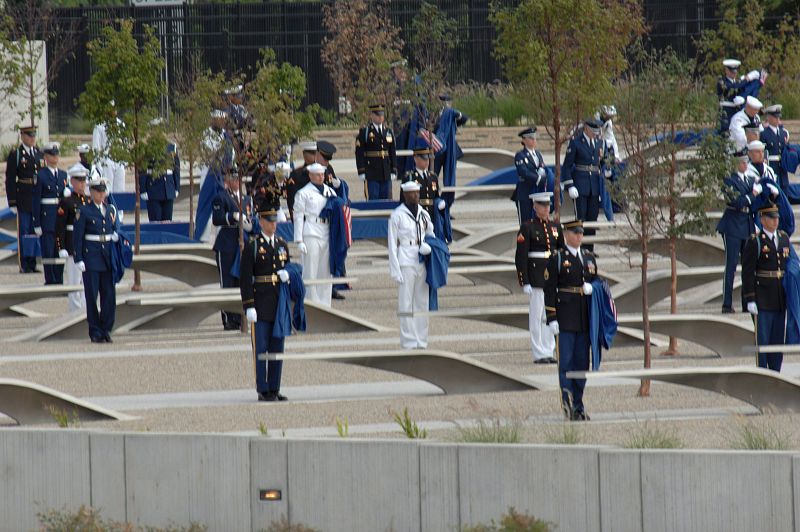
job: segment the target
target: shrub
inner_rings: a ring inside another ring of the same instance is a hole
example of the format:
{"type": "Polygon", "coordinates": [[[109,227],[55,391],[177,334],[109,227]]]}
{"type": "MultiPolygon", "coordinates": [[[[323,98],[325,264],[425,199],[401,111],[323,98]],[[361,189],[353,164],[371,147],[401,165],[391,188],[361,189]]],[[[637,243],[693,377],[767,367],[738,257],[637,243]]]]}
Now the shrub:
{"type": "Polygon", "coordinates": [[[483,127],[494,115],[495,108],[494,102],[483,87],[475,86],[474,90],[455,99],[454,103],[454,107],[466,115],[471,120],[475,121],[477,125],[483,127]]]}
{"type": "Polygon", "coordinates": [[[510,507],[507,513],[502,516],[498,525],[493,519],[489,525],[483,524],[463,528],[463,532],[552,532],[554,529],[554,524],[537,518],[524,513],[517,512],[514,507],[510,507]]]}
{"type": "Polygon", "coordinates": [[[408,439],[423,439],[427,438],[427,431],[424,429],[420,429],[416,422],[412,421],[409,416],[407,406],[403,411],[402,415],[396,412],[393,412],[394,418],[408,439]]]}
{"type": "Polygon", "coordinates": [[[513,420],[509,422],[505,422],[499,419],[484,420],[480,419],[475,426],[459,426],[460,437],[459,440],[466,443],[519,443],[521,422],[518,420],[513,420]]]}
{"type": "Polygon", "coordinates": [[[657,427],[652,427],[645,423],[644,425],[635,429],[623,446],[632,449],[674,449],[683,447],[683,442],[674,431],[660,429],[657,427]]]}
{"type": "MultiPolygon", "coordinates": [[[[170,532],[203,532],[208,528],[193,522],[188,526],[169,525],[165,528],[149,527],[138,527],[130,523],[103,519],[100,515],[99,510],[86,506],[82,506],[75,511],[69,511],[64,508],[60,510],[50,510],[36,514],[39,520],[41,532],[170,532]]],[[[294,532],[306,532],[305,530],[291,531],[294,532]]]]}
{"type": "Polygon", "coordinates": [[[559,429],[550,429],[545,432],[545,442],[549,444],[562,444],[573,445],[581,443],[583,438],[582,434],[575,424],[569,423],[563,423],[559,429]]]}
{"type": "Polygon", "coordinates": [[[525,103],[521,97],[515,94],[506,94],[496,99],[496,111],[498,116],[503,120],[503,124],[508,127],[517,126],[522,118],[525,114],[526,108],[525,103]]]}
{"type": "Polygon", "coordinates": [[[732,449],[753,450],[786,450],[791,448],[791,443],[789,435],[785,432],[771,425],[768,419],[759,424],[752,421],[742,418],[737,421],[737,432],[731,436],[730,444],[732,449]]]}

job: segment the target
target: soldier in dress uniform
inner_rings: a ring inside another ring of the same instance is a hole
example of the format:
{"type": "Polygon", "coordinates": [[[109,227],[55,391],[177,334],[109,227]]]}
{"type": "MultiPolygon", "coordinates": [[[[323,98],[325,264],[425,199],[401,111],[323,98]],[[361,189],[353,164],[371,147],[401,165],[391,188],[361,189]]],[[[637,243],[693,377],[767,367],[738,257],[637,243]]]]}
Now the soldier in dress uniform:
{"type": "MultiPolygon", "coordinates": [[[[757,184],[755,176],[746,174],[749,163],[748,150],[744,149],[735,153],[736,169],[729,177],[724,178],[722,190],[726,201],[726,207],[716,229],[722,236],[726,255],[725,273],[723,281],[723,294],[722,313],[733,313],[732,300],[733,284],[737,266],[740,262],[741,254],[745,244],[755,230],[755,215],[753,206],[761,191],[761,186],[757,184]]],[[[742,298],[742,310],[746,307],[742,298]]]]}
{"type": "Polygon", "coordinates": [[[789,139],[789,133],[783,126],[781,121],[782,105],[776,104],[766,107],[764,110],[766,116],[767,126],[760,134],[760,139],[765,145],[768,162],[773,171],[778,178],[778,182],[782,190],[788,195],[790,191],[788,173],[781,165],[781,158],[785,147],[789,139]]]}
{"type": "Polygon", "coordinates": [[[529,326],[534,363],[538,364],[557,363],[554,357],[555,345],[555,338],[547,323],[544,288],[553,272],[549,271],[550,259],[563,245],[563,237],[558,225],[549,220],[549,215],[552,192],[531,193],[530,198],[533,202],[535,214],[533,220],[523,222],[517,236],[517,248],[515,260],[519,282],[524,293],[530,297],[529,326]]]}
{"type": "Polygon", "coordinates": [[[39,272],[36,268],[36,242],[37,236],[34,231],[33,214],[33,191],[36,185],[37,175],[42,163],[42,153],[36,145],[36,126],[20,127],[21,144],[11,151],[7,158],[5,187],[9,207],[16,208],[17,213],[18,257],[18,264],[20,273],[28,273],[39,272]]]}
{"type": "Polygon", "coordinates": [[[251,326],[251,338],[255,372],[256,388],[259,401],[284,401],[288,399],[280,393],[282,361],[266,361],[258,359],[259,355],[284,352],[284,337],[277,338],[272,335],[279,299],[280,283],[289,282],[289,275],[285,268],[290,259],[288,245],[286,241],[275,234],[277,226],[277,214],[280,210],[279,195],[268,193],[255,198],[255,203],[258,216],[259,230],[245,246],[242,252],[240,273],[241,283],[240,291],[246,317],[251,326]]]}
{"type": "MultiPolygon", "coordinates": [[[[751,236],[745,245],[742,256],[742,291],[747,307],[754,320],[758,345],[779,345],[785,343],[786,314],[787,300],[782,281],[790,254],[790,243],[788,234],[778,228],[779,215],[777,206],[769,204],[759,209],[759,214],[762,228],[751,236]]],[[[758,353],[758,367],[780,371],[783,357],[782,353],[758,353]]]]}
{"type": "Polygon", "coordinates": [[[747,127],[757,127],[759,131],[763,130],[758,113],[762,109],[763,105],[756,97],[748,96],[745,101],[745,107],[734,115],[730,120],[729,135],[734,144],[736,151],[744,148],[753,139],[748,139],[745,129],[747,127]]]}
{"type": "MultiPolygon", "coordinates": [[[[420,138],[416,141],[413,153],[415,169],[406,172],[402,179],[402,183],[415,182],[420,185],[419,196],[419,204],[429,215],[433,220],[434,214],[434,210],[444,211],[446,207],[446,203],[441,197],[438,177],[430,169],[431,162],[434,157],[433,151],[425,139],[420,138]]],[[[400,200],[403,201],[403,193],[401,188],[400,200]]],[[[442,235],[436,235],[443,239],[442,235]]]]}
{"type": "MultiPolygon", "coordinates": [[[[319,140],[317,143],[317,163],[325,167],[324,184],[332,188],[338,196],[347,201],[348,197],[344,193],[345,189],[342,185],[341,181],[336,175],[332,165],[330,163],[337,150],[333,144],[324,140],[319,140]]],[[[332,299],[343,300],[347,298],[336,288],[338,286],[343,289],[349,289],[349,285],[332,285],[332,299]]],[[[341,273],[346,276],[346,271],[341,273]]]]}
{"type": "Polygon", "coordinates": [[[40,239],[41,253],[45,280],[45,284],[63,284],[63,265],[55,263],[56,254],[55,229],[58,206],[62,197],[67,197],[72,193],[67,186],[68,180],[66,172],[58,168],[59,158],[59,147],[56,143],[52,143],[44,149],[45,166],[39,170],[33,192],[32,207],[34,231],[40,239]]]}
{"type": "Polygon", "coordinates": [[[725,68],[725,75],[719,78],[717,84],[717,95],[719,100],[720,110],[720,127],[719,132],[724,133],[728,131],[730,127],[730,122],[733,116],[738,110],[738,106],[734,101],[735,97],[739,96],[750,82],[761,78],[762,74],[758,71],[751,71],[745,76],[737,78],[738,70],[741,63],[738,59],[726,59],[722,61],[725,68]]]}
{"type": "MultiPolygon", "coordinates": [[[[241,195],[239,177],[237,171],[232,171],[225,175],[225,187],[212,202],[212,224],[218,228],[215,242],[213,248],[216,253],[217,264],[220,276],[220,284],[221,288],[239,287],[239,279],[233,275],[232,270],[239,248],[239,222],[241,216],[243,229],[246,235],[252,230],[251,213],[252,209],[248,197],[241,195]]],[[[241,314],[222,311],[221,315],[224,330],[238,330],[241,326],[241,314]]]]}
{"type": "Polygon", "coordinates": [[[140,174],[140,193],[141,199],[147,201],[148,221],[172,221],[174,200],[178,198],[180,190],[180,162],[175,143],[167,143],[167,153],[172,165],[158,176],[154,176],[154,170],[150,168],[140,174]]]}
{"type": "MultiPolygon", "coordinates": [[[[601,180],[603,176],[601,172],[601,165],[606,157],[605,142],[599,138],[602,125],[592,117],[583,122],[583,131],[572,138],[569,143],[561,172],[561,181],[575,205],[575,217],[580,220],[593,222],[597,221],[600,209],[601,180]]],[[[585,234],[590,236],[595,234],[595,229],[586,229],[585,234]]],[[[588,245],[589,250],[594,246],[588,245]]]]}
{"type": "MultiPolygon", "coordinates": [[[[114,161],[111,157],[109,152],[110,146],[107,133],[107,123],[104,123],[95,125],[92,137],[92,148],[95,154],[95,160],[94,162],[103,178],[109,183],[109,192],[125,192],[125,180],[126,168],[124,163],[119,161],[114,161]]],[[[118,117],[115,107],[115,103],[112,99],[109,103],[112,109],[110,120],[115,120],[120,126],[123,122],[118,117]]]]}
{"type": "Polygon", "coordinates": [[[369,105],[370,113],[370,123],[359,130],[355,146],[355,154],[359,178],[366,183],[366,194],[368,200],[392,199],[392,181],[397,179],[396,145],[393,131],[385,125],[384,106],[380,104],[369,105]]]}
{"type": "Polygon", "coordinates": [[[79,163],[87,170],[88,174],[87,180],[93,181],[94,180],[101,177],[101,175],[97,168],[97,166],[91,163],[88,158],[92,148],[87,144],[82,144],[76,147],[79,155],[79,163]]]}
{"type": "Polygon", "coordinates": [[[74,258],[76,266],[82,273],[85,297],[89,335],[92,343],[112,342],[110,333],[114,326],[116,298],[113,276],[111,244],[119,239],[117,232],[119,221],[115,206],[105,204],[107,187],[104,178],[89,182],[91,201],[81,207],[75,214],[74,229],[74,258]],[[100,299],[100,310],[97,306],[98,294],[100,299]]]}
{"type": "Polygon", "coordinates": [[[755,189],[764,201],[777,201],[780,193],[777,182],[777,178],[771,167],[765,162],[765,144],[758,140],[754,140],[747,144],[748,155],[750,162],[747,167],[746,174],[754,179],[756,185],[755,189]]]}
{"type": "Polygon", "coordinates": [[[591,282],[597,277],[597,264],[594,255],[589,251],[581,248],[584,228],[581,220],[564,223],[564,248],[550,257],[549,271],[553,273],[545,283],[545,304],[548,326],[557,338],[559,362],[559,380],[561,392],[562,407],[566,418],[575,421],[589,420],[584,408],[583,399],[585,379],[567,379],[567,371],[588,371],[590,361],[589,316],[590,296],[592,292],[591,282]]]}
{"type": "Polygon", "coordinates": [[[287,204],[290,219],[293,219],[294,204],[296,193],[306,185],[309,181],[307,167],[316,162],[317,152],[317,145],[316,141],[308,141],[300,144],[304,161],[304,165],[293,170],[290,174],[285,184],[287,204]]]}
{"type": "MultiPolygon", "coordinates": [[[[81,207],[88,204],[91,200],[87,194],[86,185],[89,172],[81,163],[77,163],[67,170],[70,180],[71,195],[62,199],[58,207],[55,230],[56,246],[59,258],[66,259],[64,270],[67,285],[82,285],[82,273],[75,264],[74,256],[75,256],[73,235],[76,216],[81,207]]],[[[70,311],[85,309],[85,295],[83,291],[68,293],[68,307],[70,311]]]]}
{"type": "Polygon", "coordinates": [[[518,178],[513,198],[517,206],[518,220],[521,225],[533,218],[533,209],[530,197],[533,193],[546,191],[547,183],[546,167],[541,153],[536,149],[537,143],[537,128],[533,126],[525,129],[518,133],[524,148],[515,154],[515,162],[518,178]]]}

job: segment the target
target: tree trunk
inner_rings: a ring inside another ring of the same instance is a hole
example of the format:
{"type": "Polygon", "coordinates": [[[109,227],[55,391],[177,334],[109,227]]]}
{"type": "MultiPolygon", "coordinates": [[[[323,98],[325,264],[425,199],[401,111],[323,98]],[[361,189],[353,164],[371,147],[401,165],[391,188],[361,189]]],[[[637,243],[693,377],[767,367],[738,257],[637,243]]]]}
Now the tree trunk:
{"type": "Polygon", "coordinates": [[[561,196],[559,192],[560,190],[561,179],[560,156],[562,145],[560,137],[560,123],[558,118],[554,118],[553,122],[555,151],[555,162],[554,166],[555,170],[554,187],[553,193],[554,201],[554,214],[555,222],[559,224],[560,220],[561,196]]]}
{"type": "MultiPolygon", "coordinates": [[[[649,369],[651,365],[650,327],[649,318],[648,289],[647,281],[648,263],[649,206],[646,199],[645,184],[645,178],[641,176],[639,191],[641,200],[641,238],[642,250],[641,254],[642,260],[641,272],[642,288],[642,306],[644,353],[644,368],[649,369]]],[[[650,392],[650,381],[642,378],[638,392],[638,396],[643,397],[649,396],[650,392]]]]}
{"type": "Polygon", "coordinates": [[[189,235],[188,235],[190,239],[194,238],[194,208],[193,189],[194,185],[193,166],[193,161],[190,161],[189,164],[189,229],[189,235]]]}
{"type": "MultiPolygon", "coordinates": [[[[141,214],[140,189],[140,185],[138,177],[138,167],[136,163],[134,163],[134,177],[135,207],[134,218],[135,226],[134,255],[139,255],[140,251],[141,235],[141,230],[140,226],[141,222],[140,216],[141,214]]],[[[131,289],[133,291],[141,291],[141,273],[139,269],[134,268],[134,283],[131,289]]],[[[134,129],[134,145],[138,144],[138,131],[134,129]]]]}
{"type": "MultiPolygon", "coordinates": [[[[35,111],[36,109],[35,95],[36,91],[35,82],[35,67],[28,67],[29,77],[28,83],[29,91],[29,95],[30,99],[29,103],[30,107],[29,111],[30,113],[30,125],[35,127],[36,123],[35,111]]],[[[34,58],[33,41],[28,38],[29,60],[32,65],[38,65],[38,58],[34,58]]]]}
{"type": "MultiPolygon", "coordinates": [[[[669,180],[669,227],[672,231],[669,236],[670,263],[671,271],[670,300],[670,314],[677,314],[677,235],[673,232],[677,224],[676,185],[675,181],[677,169],[676,153],[674,147],[671,150],[671,156],[669,180]]],[[[679,354],[677,337],[670,336],[668,349],[661,354],[664,356],[675,356],[679,354]]],[[[675,135],[675,127],[673,123],[671,126],[671,137],[674,141],[675,135]]]]}

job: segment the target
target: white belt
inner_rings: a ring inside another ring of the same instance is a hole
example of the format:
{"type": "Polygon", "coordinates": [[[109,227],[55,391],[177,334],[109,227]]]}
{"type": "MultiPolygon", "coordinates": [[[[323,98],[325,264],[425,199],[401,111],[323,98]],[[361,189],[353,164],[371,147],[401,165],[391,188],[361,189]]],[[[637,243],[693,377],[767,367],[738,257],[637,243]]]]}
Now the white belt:
{"type": "Polygon", "coordinates": [[[735,103],[727,101],[721,101],[720,104],[721,107],[727,107],[731,108],[738,107],[735,103]]]}
{"type": "Polygon", "coordinates": [[[56,198],[42,198],[40,202],[40,204],[45,205],[58,205],[60,199],[56,198]]]}
{"type": "Polygon", "coordinates": [[[67,230],[65,231],[72,231],[74,230],[74,226],[70,224],[71,225],[66,225],[65,229],[67,230]]]}
{"type": "Polygon", "coordinates": [[[548,259],[551,255],[551,251],[546,251],[542,252],[528,252],[528,258],[548,259]]]}
{"type": "Polygon", "coordinates": [[[781,155],[769,155],[768,158],[769,161],[780,161],[781,159],[781,155]]]}
{"type": "Polygon", "coordinates": [[[401,240],[400,242],[399,240],[399,245],[404,246],[412,246],[417,247],[420,245],[419,241],[413,240],[401,240]]]}
{"type": "Polygon", "coordinates": [[[95,242],[109,242],[112,238],[112,234],[107,234],[99,235],[89,234],[84,236],[85,240],[95,242]]]}
{"type": "Polygon", "coordinates": [[[311,216],[305,215],[304,217],[306,221],[308,221],[321,224],[327,224],[329,223],[327,219],[321,218],[315,216],[311,216]]]}

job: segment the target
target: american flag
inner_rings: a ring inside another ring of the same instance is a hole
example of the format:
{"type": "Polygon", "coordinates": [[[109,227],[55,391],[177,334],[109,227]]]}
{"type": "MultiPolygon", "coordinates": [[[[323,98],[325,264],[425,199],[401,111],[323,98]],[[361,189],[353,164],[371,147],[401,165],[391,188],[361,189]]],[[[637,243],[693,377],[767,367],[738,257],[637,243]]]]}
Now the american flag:
{"type": "Polygon", "coordinates": [[[351,209],[349,205],[343,205],[342,209],[346,224],[345,228],[346,234],[346,239],[348,248],[352,246],[353,241],[352,234],[352,222],[351,209]]]}
{"type": "Polygon", "coordinates": [[[427,129],[421,128],[419,131],[420,136],[421,136],[426,140],[433,150],[434,153],[437,153],[443,149],[443,145],[436,135],[432,133],[427,129]]]}

